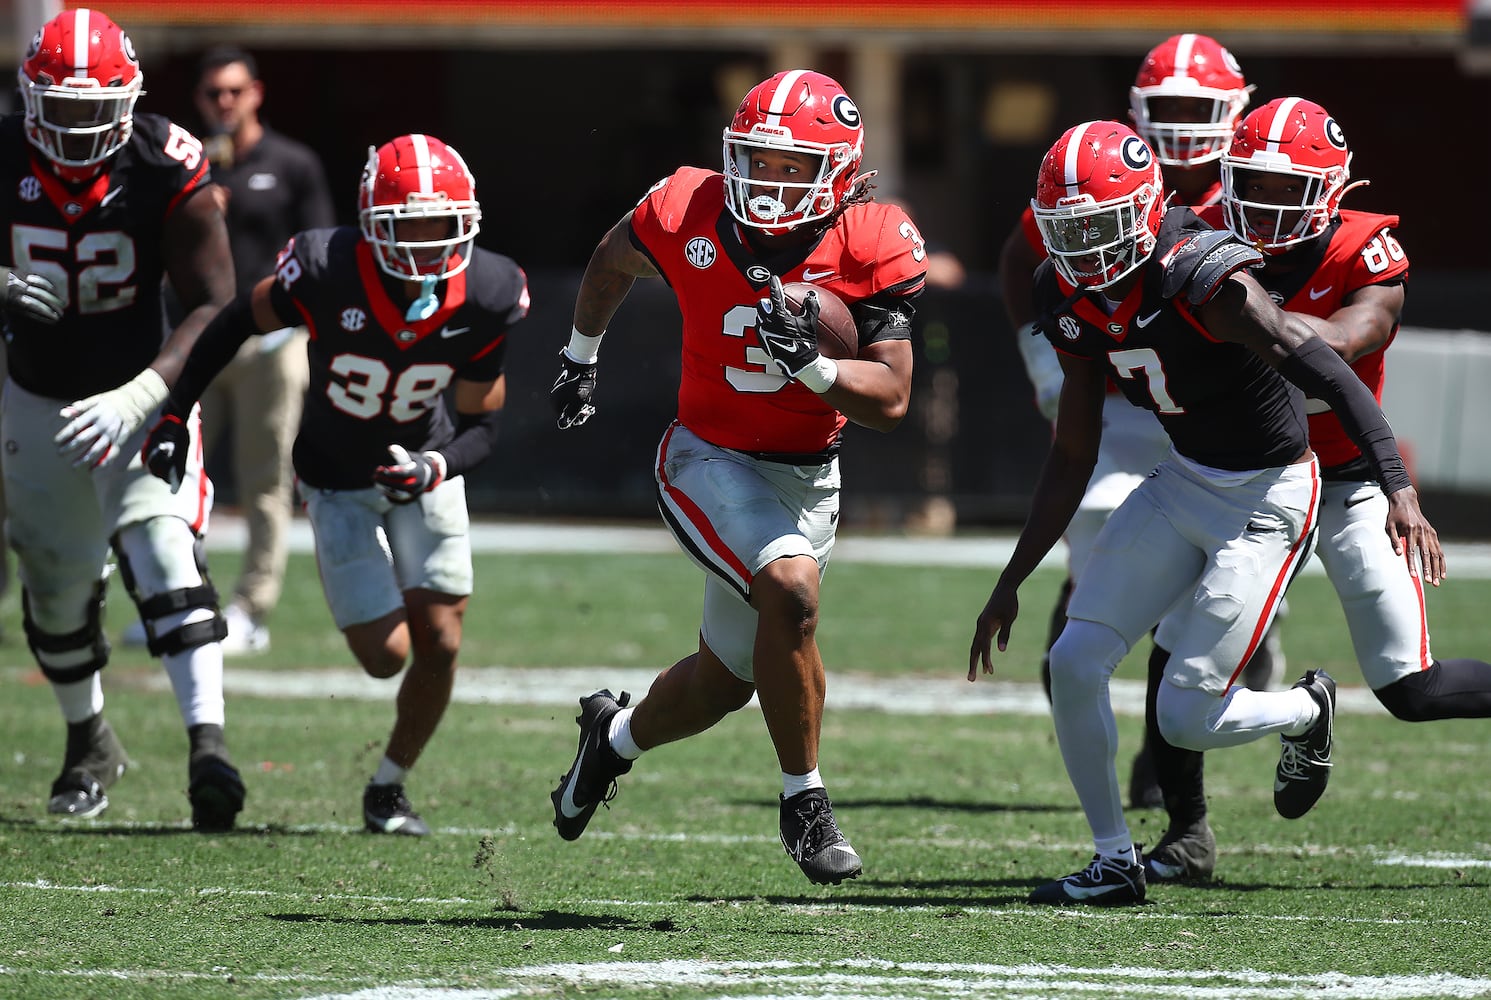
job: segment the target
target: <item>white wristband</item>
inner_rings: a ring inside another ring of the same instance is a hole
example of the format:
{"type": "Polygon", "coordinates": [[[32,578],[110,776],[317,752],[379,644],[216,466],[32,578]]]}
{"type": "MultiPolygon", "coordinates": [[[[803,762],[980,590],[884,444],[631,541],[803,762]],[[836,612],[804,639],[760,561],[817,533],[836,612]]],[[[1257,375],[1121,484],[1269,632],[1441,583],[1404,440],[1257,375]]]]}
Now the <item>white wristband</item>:
{"type": "Polygon", "coordinates": [[[835,383],[838,372],[838,365],[834,360],[820,355],[817,359],[802,369],[794,376],[796,380],[816,394],[823,394],[835,383]]]}
{"type": "Polygon", "coordinates": [[[598,350],[605,331],[592,337],[583,334],[576,328],[572,328],[572,335],[568,345],[565,350],[569,357],[574,361],[586,364],[594,364],[598,359],[598,350]]]}

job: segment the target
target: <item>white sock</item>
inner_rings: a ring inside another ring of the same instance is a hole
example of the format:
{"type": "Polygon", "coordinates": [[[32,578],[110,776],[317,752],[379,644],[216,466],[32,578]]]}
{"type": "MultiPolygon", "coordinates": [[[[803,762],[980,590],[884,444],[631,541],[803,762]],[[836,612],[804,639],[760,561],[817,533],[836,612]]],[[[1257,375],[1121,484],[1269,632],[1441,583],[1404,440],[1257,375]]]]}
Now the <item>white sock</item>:
{"type": "Polygon", "coordinates": [[[645,751],[636,744],[631,731],[631,719],[634,708],[623,708],[613,715],[610,721],[608,731],[608,741],[613,752],[625,760],[636,760],[645,751]]]}
{"type": "MultiPolygon", "coordinates": [[[[171,682],[183,719],[188,727],[204,723],[222,726],[225,722],[223,687],[223,659],[220,645],[214,642],[162,657],[162,664],[171,682]]],[[[157,632],[163,634],[181,625],[209,619],[213,613],[210,609],[199,608],[157,619],[157,632]]]]}
{"type": "Polygon", "coordinates": [[[384,785],[403,784],[409,770],[396,764],[385,755],[381,760],[377,769],[370,783],[378,785],[384,785]]]}
{"type": "Polygon", "coordinates": [[[99,672],[94,672],[87,678],[69,683],[51,683],[53,691],[66,722],[75,723],[85,721],[103,710],[104,702],[99,672]]]}
{"type": "Polygon", "coordinates": [[[811,789],[820,789],[825,787],[820,775],[817,767],[802,775],[794,775],[782,771],[783,789],[783,797],[788,798],[811,789]]]}
{"type": "Polygon", "coordinates": [[[1139,860],[1130,838],[1126,836],[1115,838],[1106,838],[1094,841],[1096,852],[1104,859],[1123,862],[1131,865],[1138,864],[1139,860]]]}

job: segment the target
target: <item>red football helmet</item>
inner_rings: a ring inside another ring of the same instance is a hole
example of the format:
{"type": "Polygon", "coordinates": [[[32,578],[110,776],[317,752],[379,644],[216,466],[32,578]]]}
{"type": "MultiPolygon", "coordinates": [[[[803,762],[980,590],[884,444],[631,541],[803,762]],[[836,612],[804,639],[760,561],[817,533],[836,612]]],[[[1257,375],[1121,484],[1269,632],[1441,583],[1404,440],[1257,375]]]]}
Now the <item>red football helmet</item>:
{"type": "Polygon", "coordinates": [[[26,137],[63,176],[81,178],[97,173],[97,166],[124,146],[132,133],[134,105],[143,91],[143,76],[131,42],[121,28],[101,12],[80,8],[60,13],[45,24],[31,42],[17,76],[24,103],[26,137]]]}
{"type": "Polygon", "coordinates": [[[1222,197],[1226,224],[1235,234],[1267,253],[1276,254],[1320,235],[1336,217],[1344,194],[1365,181],[1348,184],[1351,155],[1342,129],[1323,107],[1304,99],[1292,97],[1274,100],[1250,113],[1238,127],[1229,150],[1222,162],[1222,197]],[[1276,177],[1266,200],[1260,200],[1256,190],[1250,194],[1249,186],[1265,183],[1262,174],[1276,177]]]}
{"type": "Polygon", "coordinates": [[[1167,166],[1191,167],[1218,159],[1225,151],[1252,89],[1245,81],[1238,62],[1228,50],[1209,36],[1189,33],[1172,36],[1151,50],[1143,60],[1130,94],[1131,115],[1136,131],[1149,143],[1161,163],[1167,166]],[[1184,110],[1194,105],[1193,114],[1184,110]]]}
{"type": "Polygon", "coordinates": [[[1152,255],[1164,210],[1165,193],[1159,164],[1148,145],[1130,128],[1116,121],[1093,121],[1070,128],[1047,153],[1041,164],[1032,209],[1044,242],[1056,268],[1071,284],[1093,290],[1109,287],[1144,263],[1152,255]]]}
{"type": "Polygon", "coordinates": [[[381,269],[392,276],[410,281],[425,278],[447,279],[468,266],[481,215],[472,174],[457,151],[431,135],[411,134],[400,136],[375,149],[370,147],[359,194],[359,217],[362,234],[372,246],[381,269]],[[439,236],[420,232],[418,239],[399,237],[400,222],[433,219],[448,222],[439,236]]]}
{"type": "Polygon", "coordinates": [[[858,108],[835,80],[810,70],[791,70],[776,75],[753,88],[742,101],[724,135],[724,170],[727,206],[739,223],[777,236],[805,223],[830,218],[844,203],[862,177],[857,174],[863,154],[863,128],[858,108]],[[784,150],[807,154],[818,163],[816,175],[804,182],[752,179],[752,152],[758,150],[784,150]]]}

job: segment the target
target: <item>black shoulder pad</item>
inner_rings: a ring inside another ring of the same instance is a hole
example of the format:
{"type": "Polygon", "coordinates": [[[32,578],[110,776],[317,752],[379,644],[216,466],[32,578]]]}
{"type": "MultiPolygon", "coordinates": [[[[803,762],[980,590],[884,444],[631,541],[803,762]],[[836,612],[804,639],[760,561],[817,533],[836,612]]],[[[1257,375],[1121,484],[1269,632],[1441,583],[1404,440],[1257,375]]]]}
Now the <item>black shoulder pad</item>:
{"type": "Polygon", "coordinates": [[[1211,230],[1190,236],[1177,245],[1167,259],[1161,285],[1161,294],[1168,299],[1184,292],[1189,302],[1195,305],[1202,305],[1211,298],[1229,275],[1243,269],[1257,266],[1263,262],[1263,255],[1255,249],[1238,241],[1232,233],[1224,230],[1211,230]]]}

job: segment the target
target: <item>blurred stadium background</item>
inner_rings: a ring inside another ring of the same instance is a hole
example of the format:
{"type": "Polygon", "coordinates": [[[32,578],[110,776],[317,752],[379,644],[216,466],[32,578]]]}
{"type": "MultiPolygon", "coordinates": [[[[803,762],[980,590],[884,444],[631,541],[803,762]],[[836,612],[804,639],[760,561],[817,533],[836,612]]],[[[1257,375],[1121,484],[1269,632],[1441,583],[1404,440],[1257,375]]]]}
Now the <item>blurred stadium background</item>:
{"type": "MultiPolygon", "coordinates": [[[[294,3],[185,0],[104,0],[97,4],[132,35],[145,68],[147,93],[139,106],[199,130],[190,99],[197,55],[208,45],[229,41],[255,52],[266,84],[265,122],[310,144],[324,158],[341,221],[355,223],[355,187],[368,147],[406,131],[432,132],[461,149],[476,175],[485,216],[480,243],[516,258],[529,273],[535,308],[511,342],[511,397],[501,450],[468,484],[474,512],[494,516],[654,517],[650,463],[657,437],[675,410],[678,311],[661,283],[640,283],[612,326],[601,371],[599,417],[578,434],[559,435],[545,400],[580,274],[598,237],[654,182],[683,163],[717,167],[721,130],[746,89],[775,70],[805,64],[837,76],[861,106],[868,128],[867,165],[880,168],[877,195],[905,201],[933,246],[958,256],[968,275],[960,287],[929,290],[921,309],[913,415],[888,437],[852,428],[844,459],[846,525],[865,530],[940,532],[956,526],[1018,527],[1047,441],[1001,308],[995,270],[999,246],[1029,198],[1041,154],[1073,122],[1126,115],[1128,88],[1145,51],[1179,30],[1211,33],[1236,53],[1259,102],[1296,93],[1323,103],[1342,123],[1354,152],[1354,176],[1372,179],[1347,205],[1401,215],[1400,237],[1414,264],[1403,332],[1392,354],[1385,408],[1407,446],[1431,516],[1448,537],[1490,536],[1491,456],[1483,437],[1491,412],[1491,334],[1485,304],[1491,276],[1491,186],[1484,178],[1491,155],[1491,0],[1254,0],[1250,3],[1111,0],[1105,3],[866,0],[851,5],[707,0],[300,0],[294,3]]],[[[54,0],[0,0],[0,71],[13,72],[35,27],[65,5],[54,0]]],[[[233,491],[221,458],[213,466],[227,502],[233,491]]],[[[0,110],[19,110],[18,96],[7,87],[0,110]]]]}

